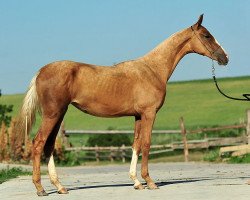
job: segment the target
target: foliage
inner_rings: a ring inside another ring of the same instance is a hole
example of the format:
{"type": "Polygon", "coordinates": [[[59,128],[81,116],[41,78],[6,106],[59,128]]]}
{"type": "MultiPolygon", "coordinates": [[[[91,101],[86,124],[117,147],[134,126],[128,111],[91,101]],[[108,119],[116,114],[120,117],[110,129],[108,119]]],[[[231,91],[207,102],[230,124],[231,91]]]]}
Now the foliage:
{"type": "Polygon", "coordinates": [[[130,145],[131,145],[131,142],[129,136],[125,134],[107,134],[103,135],[95,134],[97,135],[92,135],[88,138],[87,142],[87,146],[121,146],[124,144],[125,146],[130,145]]]}
{"type": "Polygon", "coordinates": [[[250,163],[250,154],[245,154],[245,155],[237,157],[230,157],[228,161],[228,163],[250,163]]]}
{"type": "Polygon", "coordinates": [[[61,157],[55,156],[54,159],[55,157],[55,162],[60,165],[65,166],[73,166],[80,165],[80,162],[78,158],[79,156],[78,157],[78,152],[72,151],[65,151],[64,149],[63,153],[63,157],[61,157]]]}
{"type": "Polygon", "coordinates": [[[14,129],[16,122],[13,118],[10,123],[10,127],[8,129],[6,126],[4,122],[3,121],[0,127],[0,162],[3,161],[7,161],[7,162],[19,160],[20,161],[27,161],[30,159],[31,153],[31,149],[32,143],[30,139],[28,137],[26,141],[24,146],[24,136],[20,134],[16,133],[15,129],[14,129]]]}
{"type": "Polygon", "coordinates": [[[203,160],[206,161],[212,162],[219,161],[220,157],[219,156],[219,149],[215,149],[213,150],[209,150],[204,156],[203,160]]]}
{"type": "Polygon", "coordinates": [[[31,175],[31,172],[26,171],[19,167],[19,168],[4,169],[0,170],[0,184],[10,179],[15,178],[21,175],[31,175]]]}
{"type": "MultiPolygon", "coordinates": [[[[9,124],[11,120],[11,116],[7,115],[13,111],[13,105],[1,105],[0,103],[0,123],[1,125],[3,121],[5,124],[5,125],[9,126],[9,124]]],[[[0,89],[0,97],[2,96],[1,91],[0,89]]]]}
{"type": "MultiPolygon", "coordinates": [[[[4,121],[0,127],[0,162],[4,161],[6,162],[10,162],[17,161],[22,163],[26,163],[30,161],[31,159],[32,151],[32,147],[33,145],[31,140],[29,136],[26,138],[20,134],[15,130],[15,126],[16,122],[14,119],[12,119],[9,128],[6,127],[4,121]]],[[[55,159],[60,160],[65,160],[64,151],[64,143],[65,137],[60,131],[56,138],[54,155],[55,159]]],[[[42,159],[45,160],[45,158],[42,159]]]]}
{"type": "Polygon", "coordinates": [[[8,127],[9,125],[11,120],[11,116],[7,115],[13,111],[13,105],[1,105],[0,103],[0,123],[1,125],[3,121],[8,127]]]}

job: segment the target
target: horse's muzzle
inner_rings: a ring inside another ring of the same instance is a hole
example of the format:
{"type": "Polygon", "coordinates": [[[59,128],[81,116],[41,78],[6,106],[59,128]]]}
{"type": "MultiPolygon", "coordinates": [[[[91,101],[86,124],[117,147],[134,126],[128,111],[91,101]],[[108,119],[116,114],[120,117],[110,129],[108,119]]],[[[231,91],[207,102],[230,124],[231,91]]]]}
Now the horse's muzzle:
{"type": "Polygon", "coordinates": [[[218,64],[221,65],[227,65],[229,61],[229,59],[228,55],[219,55],[217,59],[218,64]]]}

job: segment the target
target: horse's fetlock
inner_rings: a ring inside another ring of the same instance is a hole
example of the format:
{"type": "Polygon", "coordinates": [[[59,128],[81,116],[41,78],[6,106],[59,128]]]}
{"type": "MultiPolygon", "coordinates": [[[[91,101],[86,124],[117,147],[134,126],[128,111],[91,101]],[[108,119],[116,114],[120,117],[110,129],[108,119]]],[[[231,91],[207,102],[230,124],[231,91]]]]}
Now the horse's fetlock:
{"type": "Polygon", "coordinates": [[[41,183],[41,179],[39,178],[33,178],[32,180],[34,184],[40,184],[41,183]]]}

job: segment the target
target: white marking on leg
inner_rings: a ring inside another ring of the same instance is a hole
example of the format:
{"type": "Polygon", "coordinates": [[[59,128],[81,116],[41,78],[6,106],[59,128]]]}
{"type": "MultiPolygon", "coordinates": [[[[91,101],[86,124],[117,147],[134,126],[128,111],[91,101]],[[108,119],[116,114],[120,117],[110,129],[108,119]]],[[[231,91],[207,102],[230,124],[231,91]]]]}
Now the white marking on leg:
{"type": "Polygon", "coordinates": [[[136,169],[138,160],[138,155],[137,155],[135,150],[133,149],[132,157],[131,162],[130,169],[129,173],[130,177],[134,182],[135,183],[134,186],[137,186],[141,184],[137,177],[136,169]]]}
{"type": "Polygon", "coordinates": [[[62,189],[63,187],[60,183],[58,179],[58,178],[55,167],[53,155],[51,155],[49,159],[48,165],[48,169],[51,182],[53,184],[57,187],[58,191],[62,189]]]}

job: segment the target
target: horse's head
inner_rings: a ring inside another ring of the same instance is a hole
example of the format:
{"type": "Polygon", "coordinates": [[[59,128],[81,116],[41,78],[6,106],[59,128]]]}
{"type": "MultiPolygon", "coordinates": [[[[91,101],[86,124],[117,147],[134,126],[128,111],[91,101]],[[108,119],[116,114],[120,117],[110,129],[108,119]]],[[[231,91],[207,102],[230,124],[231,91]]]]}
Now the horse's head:
{"type": "Polygon", "coordinates": [[[190,26],[193,33],[190,44],[191,50],[196,53],[206,56],[212,59],[217,61],[219,65],[227,65],[229,59],[227,54],[217,41],[206,28],[202,26],[203,14],[202,14],[194,25],[190,26]]]}

